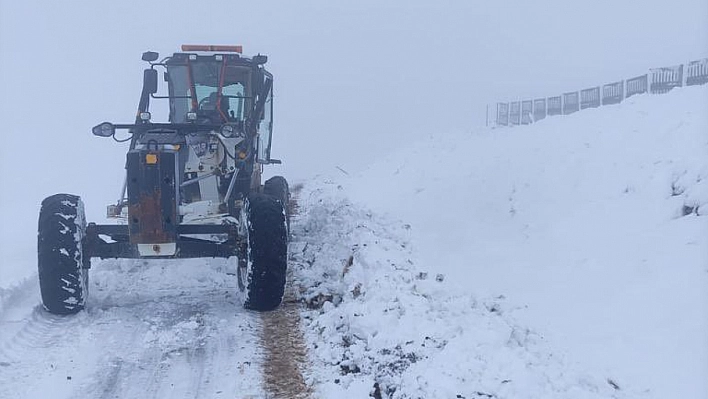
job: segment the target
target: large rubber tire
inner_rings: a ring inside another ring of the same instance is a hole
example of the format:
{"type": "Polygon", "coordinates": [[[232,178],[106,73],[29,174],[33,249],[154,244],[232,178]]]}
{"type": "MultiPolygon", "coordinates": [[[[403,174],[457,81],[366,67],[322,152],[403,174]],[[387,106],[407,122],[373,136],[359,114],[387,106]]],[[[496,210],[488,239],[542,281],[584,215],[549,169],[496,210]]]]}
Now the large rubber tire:
{"type": "Polygon", "coordinates": [[[283,205],[285,212],[288,229],[290,229],[290,218],[289,205],[290,197],[289,186],[286,179],[281,176],[275,176],[265,181],[263,189],[263,193],[274,197],[280,201],[283,205]]]}
{"type": "Polygon", "coordinates": [[[52,314],[74,314],[84,309],[86,300],[88,296],[88,274],[89,260],[84,261],[83,254],[82,241],[85,236],[86,222],[83,203],[80,197],[68,194],[56,194],[45,199],[41,205],[38,226],[38,270],[41,295],[44,308],[52,314]]]}
{"type": "Polygon", "coordinates": [[[287,260],[287,230],[282,203],[274,197],[262,194],[254,193],[249,196],[245,206],[248,228],[248,261],[247,284],[244,306],[249,309],[261,311],[273,310],[281,303],[284,293],[286,280],[287,260]]]}

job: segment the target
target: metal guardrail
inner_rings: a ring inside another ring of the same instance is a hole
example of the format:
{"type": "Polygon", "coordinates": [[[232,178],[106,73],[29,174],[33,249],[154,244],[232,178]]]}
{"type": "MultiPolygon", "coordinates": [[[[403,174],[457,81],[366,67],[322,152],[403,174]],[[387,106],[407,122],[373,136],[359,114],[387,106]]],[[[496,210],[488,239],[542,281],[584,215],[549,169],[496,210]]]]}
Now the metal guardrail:
{"type": "Polygon", "coordinates": [[[696,85],[700,85],[708,83],[708,58],[704,59],[690,62],[687,66],[686,86],[696,85]]]}
{"type": "Polygon", "coordinates": [[[533,106],[533,101],[531,100],[526,100],[521,102],[521,124],[527,125],[533,122],[532,118],[533,106]]]}
{"type": "Polygon", "coordinates": [[[580,93],[580,109],[592,108],[596,108],[601,106],[601,102],[600,87],[598,86],[596,87],[582,90],[580,93]]]}
{"type": "Polygon", "coordinates": [[[647,74],[633,78],[627,80],[626,85],[626,94],[625,98],[629,98],[633,95],[646,93],[648,86],[648,75],[647,74]]]}
{"type": "Polygon", "coordinates": [[[578,92],[571,92],[567,93],[564,93],[562,97],[563,97],[563,115],[568,115],[573,113],[579,111],[579,103],[578,92]]]}
{"type": "Polygon", "coordinates": [[[619,104],[624,98],[624,81],[620,81],[604,85],[602,91],[602,105],[619,104]]]}
{"type": "Polygon", "coordinates": [[[500,126],[527,124],[536,122],[550,116],[571,114],[581,110],[620,103],[630,97],[646,93],[657,94],[664,94],[675,88],[684,86],[702,85],[708,83],[708,57],[687,63],[669,67],[653,68],[646,74],[578,91],[568,92],[558,96],[553,96],[539,99],[497,103],[495,125],[500,126]]]}
{"type": "Polygon", "coordinates": [[[498,125],[507,126],[509,122],[509,107],[508,103],[497,103],[497,109],[496,124],[498,125]]]}
{"type": "Polygon", "coordinates": [[[533,122],[538,121],[545,118],[546,116],[546,100],[547,99],[543,98],[542,99],[538,99],[534,100],[533,105],[533,122]]]}
{"type": "Polygon", "coordinates": [[[678,65],[678,66],[658,68],[650,70],[652,81],[650,88],[651,94],[662,94],[666,93],[674,88],[683,86],[683,65],[678,65]]]}
{"type": "Polygon", "coordinates": [[[520,102],[516,101],[518,102],[510,102],[509,123],[511,125],[519,125],[520,123],[520,118],[521,114],[520,109],[520,102]]]}
{"type": "Polygon", "coordinates": [[[557,115],[561,115],[562,113],[562,97],[560,96],[553,96],[555,97],[550,97],[548,98],[547,115],[552,116],[557,115]]]}

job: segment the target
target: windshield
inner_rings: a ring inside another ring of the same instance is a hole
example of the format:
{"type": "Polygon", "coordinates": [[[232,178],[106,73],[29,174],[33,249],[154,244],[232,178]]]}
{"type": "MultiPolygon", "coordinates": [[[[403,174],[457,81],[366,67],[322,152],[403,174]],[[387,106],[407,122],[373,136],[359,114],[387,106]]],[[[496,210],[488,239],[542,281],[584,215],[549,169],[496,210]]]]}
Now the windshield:
{"type": "Polygon", "coordinates": [[[225,65],[220,61],[208,61],[192,62],[188,61],[187,65],[168,65],[169,94],[171,98],[170,105],[170,122],[185,122],[187,112],[192,111],[197,112],[200,118],[206,118],[215,123],[230,121],[244,121],[251,104],[251,95],[250,80],[251,68],[246,66],[225,65]]]}

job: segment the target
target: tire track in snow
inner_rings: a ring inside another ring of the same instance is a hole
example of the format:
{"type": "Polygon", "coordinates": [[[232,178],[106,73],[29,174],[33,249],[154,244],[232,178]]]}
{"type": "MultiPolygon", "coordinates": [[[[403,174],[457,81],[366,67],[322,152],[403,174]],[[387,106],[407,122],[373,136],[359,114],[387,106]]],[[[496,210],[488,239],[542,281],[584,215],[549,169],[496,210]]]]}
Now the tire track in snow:
{"type": "Polygon", "coordinates": [[[300,326],[299,305],[293,292],[289,277],[288,290],[281,306],[277,309],[262,315],[263,322],[262,339],[265,355],[263,369],[265,389],[276,398],[285,398],[302,399],[310,397],[311,391],[304,378],[301,370],[307,363],[307,353],[303,333],[300,326]]]}
{"type": "Polygon", "coordinates": [[[16,363],[22,361],[26,356],[26,350],[39,349],[54,346],[64,338],[66,328],[70,328],[77,323],[77,321],[59,316],[52,315],[43,310],[42,305],[34,305],[28,315],[19,320],[1,320],[3,327],[0,335],[0,361],[10,363],[16,363]]]}
{"type": "MultiPolygon", "coordinates": [[[[257,316],[241,309],[239,304],[231,300],[224,300],[224,291],[212,290],[192,298],[194,292],[180,300],[170,298],[148,306],[157,314],[146,319],[150,325],[142,336],[143,345],[148,349],[138,353],[137,358],[129,359],[130,355],[120,359],[119,371],[116,378],[109,372],[98,378],[92,391],[100,394],[100,398],[169,398],[236,397],[258,394],[262,390],[259,386],[258,369],[240,367],[243,359],[249,359],[248,364],[258,364],[257,337],[258,324],[257,316]]],[[[126,305],[119,305],[115,309],[124,309],[126,305]]],[[[140,311],[143,316],[147,311],[140,311]]]]}
{"type": "Polygon", "coordinates": [[[210,398],[263,397],[261,370],[262,351],[258,348],[261,323],[259,314],[243,310],[234,277],[225,270],[229,267],[223,261],[211,260],[156,262],[124,261],[97,261],[92,272],[91,295],[87,310],[74,316],[64,317],[47,314],[38,303],[37,284],[7,305],[0,316],[0,399],[27,397],[77,398],[210,398]]]}
{"type": "MultiPolygon", "coordinates": [[[[312,393],[302,373],[307,364],[307,351],[300,321],[300,307],[293,282],[293,259],[289,258],[288,262],[287,283],[283,303],[275,310],[261,314],[262,324],[261,345],[264,349],[263,377],[266,391],[275,398],[305,399],[310,397],[312,393]]],[[[297,222],[298,212],[297,198],[302,186],[297,185],[292,187],[291,197],[288,211],[291,216],[293,226],[297,222]]]]}
{"type": "Polygon", "coordinates": [[[52,397],[56,399],[86,397],[106,399],[153,398],[263,398],[308,398],[311,393],[302,373],[307,357],[290,271],[284,303],[274,312],[258,313],[243,310],[233,274],[226,271],[234,265],[218,260],[199,259],[170,261],[110,260],[94,262],[87,310],[69,317],[50,315],[40,305],[36,278],[25,282],[7,295],[0,313],[0,392],[0,399],[23,397],[52,397]]]}

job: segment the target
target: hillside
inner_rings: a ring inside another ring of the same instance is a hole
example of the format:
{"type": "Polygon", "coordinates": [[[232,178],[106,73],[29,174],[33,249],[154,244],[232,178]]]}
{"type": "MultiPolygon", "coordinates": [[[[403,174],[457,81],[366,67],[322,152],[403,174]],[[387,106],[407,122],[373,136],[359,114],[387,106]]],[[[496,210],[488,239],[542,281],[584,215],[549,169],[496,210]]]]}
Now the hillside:
{"type": "Polygon", "coordinates": [[[513,316],[544,336],[551,344],[577,362],[617,378],[620,386],[628,384],[649,397],[703,397],[708,390],[708,343],[704,340],[708,329],[708,211],[708,86],[677,89],[663,96],[636,96],[619,105],[584,111],[571,116],[550,118],[530,126],[442,134],[433,131],[429,140],[403,145],[400,151],[370,167],[365,173],[342,184],[349,196],[359,203],[411,225],[411,241],[420,258],[420,266],[432,273],[442,273],[461,290],[486,298],[503,296],[513,316]]]}

